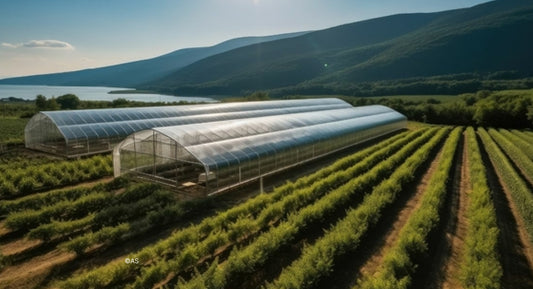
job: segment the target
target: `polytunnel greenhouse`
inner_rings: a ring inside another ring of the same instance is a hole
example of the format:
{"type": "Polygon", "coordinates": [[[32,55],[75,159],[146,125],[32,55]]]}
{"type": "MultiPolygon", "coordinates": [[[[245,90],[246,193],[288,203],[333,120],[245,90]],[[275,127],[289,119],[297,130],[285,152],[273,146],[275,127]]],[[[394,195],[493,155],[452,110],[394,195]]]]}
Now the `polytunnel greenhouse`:
{"type": "Polygon", "coordinates": [[[69,157],[73,157],[111,151],[115,145],[132,133],[156,127],[183,125],[237,119],[246,119],[254,117],[278,115],[352,107],[347,103],[338,99],[309,99],[307,100],[290,100],[213,104],[205,104],[136,108],[97,109],[62,111],[46,111],[40,112],[30,119],[25,129],[25,147],[69,157]]]}
{"type": "MultiPolygon", "coordinates": [[[[284,114],[266,116],[257,111],[257,115],[247,118],[153,128],[134,133],[115,147],[113,154],[114,172],[115,176],[131,173],[144,178],[176,187],[179,191],[197,193],[213,194],[314,159],[406,127],[406,117],[390,108],[378,105],[359,107],[348,106],[342,107],[334,107],[313,111],[288,111],[284,114]]],[[[327,103],[333,100],[319,100],[327,103]]]]}

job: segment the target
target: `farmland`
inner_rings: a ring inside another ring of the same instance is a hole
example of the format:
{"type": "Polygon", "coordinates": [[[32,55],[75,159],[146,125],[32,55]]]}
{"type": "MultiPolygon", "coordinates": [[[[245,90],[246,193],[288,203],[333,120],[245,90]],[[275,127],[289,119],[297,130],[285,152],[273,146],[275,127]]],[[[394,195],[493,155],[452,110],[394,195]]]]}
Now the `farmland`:
{"type": "Polygon", "coordinates": [[[533,284],[531,241],[533,237],[532,152],[529,145],[532,137],[529,131],[485,128],[434,126],[411,124],[409,129],[359,147],[332,162],[283,183],[264,194],[243,194],[232,199],[230,194],[215,198],[188,200],[157,185],[137,182],[123,178],[111,179],[111,159],[107,156],[97,156],[76,160],[57,159],[40,156],[30,160],[15,154],[4,156],[0,168],[0,213],[1,287],[7,288],[146,288],[166,286],[170,288],[375,288],[531,288],[533,284]]]}

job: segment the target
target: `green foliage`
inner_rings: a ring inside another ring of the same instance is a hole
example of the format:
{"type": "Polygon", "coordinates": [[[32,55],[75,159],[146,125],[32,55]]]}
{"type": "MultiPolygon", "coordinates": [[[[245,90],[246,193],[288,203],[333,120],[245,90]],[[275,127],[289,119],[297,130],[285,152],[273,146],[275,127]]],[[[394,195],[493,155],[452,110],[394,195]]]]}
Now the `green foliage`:
{"type": "MultiPolygon", "coordinates": [[[[132,276],[138,276],[136,286],[148,286],[154,279],[155,272],[161,275],[170,270],[178,272],[195,263],[195,261],[207,254],[222,240],[236,240],[245,235],[262,227],[303,206],[327,191],[311,190],[314,183],[322,180],[331,174],[351,170],[353,174],[372,165],[376,161],[370,159],[382,159],[392,151],[401,147],[425,131],[410,133],[403,133],[363,150],[358,153],[340,160],[334,164],[294,183],[290,183],[278,188],[272,194],[262,194],[242,204],[220,213],[216,216],[204,219],[200,224],[181,230],[164,240],[135,253],[143,263],[153,263],[139,274],[137,266],[128,266],[121,262],[111,263],[80,276],[72,278],[66,281],[76,287],[94,286],[99,287],[112,283],[122,282],[132,276]],[[171,262],[163,262],[164,256],[174,256],[171,262]],[[239,229],[241,233],[234,232],[230,229],[239,229]],[[299,195],[308,195],[304,199],[299,195]],[[359,168],[349,169],[354,166],[359,168]]],[[[162,215],[155,211],[147,218],[156,222],[167,217],[165,210],[161,210],[162,215]]],[[[424,142],[436,130],[432,130],[416,141],[419,143],[424,142]]],[[[336,183],[335,179],[343,176],[339,174],[334,178],[329,179],[331,184],[336,183]]],[[[170,212],[179,212],[180,210],[170,210],[170,212]]],[[[144,227],[136,225],[132,228],[144,227]]],[[[316,184],[317,188],[324,185],[316,184]]],[[[416,145],[411,145],[412,150],[416,145]]]]}
{"type": "Polygon", "coordinates": [[[475,112],[473,118],[477,125],[484,126],[513,127],[530,127],[530,124],[527,119],[527,107],[533,103],[531,95],[494,93],[485,98],[480,99],[475,105],[475,112]]]}
{"type": "MultiPolygon", "coordinates": [[[[233,250],[225,263],[221,264],[212,275],[203,274],[195,277],[191,280],[191,284],[198,283],[198,279],[202,280],[202,284],[208,287],[210,283],[226,284],[232,280],[236,274],[250,272],[262,264],[275,252],[282,246],[289,243],[297,233],[331,213],[340,209],[349,203],[352,197],[369,190],[387,176],[420,145],[428,141],[428,136],[436,134],[433,129],[430,134],[413,141],[392,156],[372,167],[369,170],[332,191],[312,204],[289,216],[287,220],[274,227],[262,234],[246,247],[233,250]]],[[[443,136],[446,131],[443,130],[433,137],[431,143],[443,136]]],[[[180,283],[177,288],[190,288],[188,284],[180,283]]]]}
{"type": "MultiPolygon", "coordinates": [[[[58,104],[57,99],[54,97],[48,99],[44,96],[40,94],[36,96],[35,100],[35,104],[37,111],[51,111],[60,109],[60,104],[58,104]]],[[[62,100],[64,101],[68,101],[68,97],[69,98],[75,99],[72,96],[74,95],[70,95],[68,96],[63,96],[62,100]]]]}
{"type": "Polygon", "coordinates": [[[521,140],[510,133],[504,130],[500,130],[501,133],[491,128],[488,131],[489,133],[496,142],[505,152],[509,157],[523,172],[527,180],[533,185],[533,160],[529,157],[533,157],[533,146],[530,144],[524,143],[524,150],[519,146],[522,144],[521,140]]]}
{"type": "Polygon", "coordinates": [[[444,203],[447,190],[447,184],[453,162],[456,149],[463,129],[457,127],[449,136],[443,147],[440,159],[434,174],[431,177],[428,183],[427,188],[420,201],[420,206],[415,210],[399,233],[398,239],[394,246],[390,249],[384,257],[383,262],[377,273],[372,276],[365,276],[359,282],[358,288],[379,288],[380,284],[396,284],[391,288],[406,288],[410,285],[412,277],[419,265],[415,262],[425,255],[428,249],[427,242],[430,232],[434,230],[440,223],[439,213],[444,203]]]}
{"type": "Polygon", "coordinates": [[[463,94],[458,97],[448,96],[448,99],[440,98],[437,100],[432,100],[431,96],[418,97],[414,96],[368,97],[342,97],[346,100],[356,106],[375,104],[380,104],[388,106],[406,115],[410,120],[437,124],[460,125],[473,125],[520,128],[533,127],[527,119],[527,107],[533,103],[533,90],[514,90],[493,92],[486,90],[482,90],[474,94],[463,94]]]}
{"type": "Polygon", "coordinates": [[[533,161],[533,136],[529,136],[528,134],[523,131],[516,130],[512,130],[510,133],[509,131],[502,129],[497,130],[516,146],[533,161]]]}
{"type": "MultiPolygon", "coordinates": [[[[297,186],[302,188],[297,189],[280,201],[273,203],[264,209],[253,219],[249,216],[239,217],[235,222],[217,230],[213,231],[203,240],[197,243],[193,246],[190,245],[186,247],[186,252],[178,253],[174,260],[158,263],[155,267],[164,267],[156,270],[152,267],[147,270],[165,275],[171,272],[177,272],[195,264],[203,256],[209,255],[214,253],[216,249],[229,242],[236,242],[241,238],[257,232],[263,228],[268,227],[271,223],[284,217],[322,196],[328,191],[337,188],[351,180],[353,177],[361,174],[366,170],[393,153],[423,132],[415,132],[373,153],[359,162],[355,163],[352,167],[348,167],[341,171],[337,171],[332,173],[323,179],[318,179],[312,184],[308,186],[297,186]]],[[[154,280],[153,275],[147,275],[148,271],[143,270],[133,285],[138,288],[144,288],[149,287],[154,284],[146,280],[154,280]]],[[[427,132],[425,138],[429,137],[432,132],[427,132]]]]}
{"type": "Polygon", "coordinates": [[[497,145],[485,129],[479,127],[478,133],[500,180],[507,191],[509,191],[513,201],[517,208],[519,213],[524,220],[526,229],[531,240],[533,240],[533,193],[530,191],[525,182],[516,171],[509,160],[497,145]]]}
{"type": "MultiPolygon", "coordinates": [[[[311,246],[305,247],[300,257],[289,266],[284,268],[282,272],[272,284],[268,284],[267,288],[310,288],[319,280],[331,271],[336,258],[358,247],[361,238],[369,229],[377,223],[385,209],[393,203],[404,186],[411,182],[415,177],[413,173],[429,156],[432,150],[444,137],[448,133],[448,129],[443,128],[432,138],[423,145],[419,144],[416,150],[408,155],[409,157],[386,178],[381,178],[370,194],[366,196],[361,204],[347,213],[346,217],[336,224],[311,246]]],[[[316,203],[328,199],[326,197],[316,203]]],[[[372,168],[369,172],[375,171],[372,168]]]]}
{"type": "Polygon", "coordinates": [[[99,192],[95,192],[81,197],[74,201],[67,200],[56,203],[52,205],[46,206],[36,210],[26,210],[12,213],[7,216],[5,223],[7,227],[13,230],[28,230],[36,227],[42,224],[50,222],[52,218],[57,219],[68,219],[81,217],[104,206],[112,197],[109,193],[99,192]]]}
{"type": "Polygon", "coordinates": [[[60,106],[62,110],[77,109],[79,108],[80,104],[80,100],[76,95],[72,94],[66,94],[61,96],[57,97],[56,101],[60,106]]]}
{"type": "Polygon", "coordinates": [[[27,195],[38,191],[77,183],[110,175],[112,172],[110,156],[94,156],[80,160],[71,160],[27,166],[25,161],[19,166],[0,166],[0,171],[3,175],[0,179],[0,199],[8,197],[27,195]]]}
{"type": "Polygon", "coordinates": [[[13,145],[19,145],[23,144],[24,140],[24,129],[29,119],[21,118],[15,118],[9,117],[11,118],[0,118],[0,131],[2,132],[0,135],[0,153],[2,150],[2,145],[10,146],[13,145]]]}
{"type": "Polygon", "coordinates": [[[470,179],[472,183],[471,190],[469,194],[469,203],[466,214],[468,219],[467,236],[465,240],[464,256],[461,265],[461,280],[465,288],[500,288],[500,280],[502,276],[502,270],[498,254],[498,239],[499,231],[497,225],[494,206],[491,198],[491,194],[488,184],[485,165],[484,165],[475,133],[473,128],[469,127],[466,131],[466,146],[468,150],[468,169],[471,175],[470,179]]]}

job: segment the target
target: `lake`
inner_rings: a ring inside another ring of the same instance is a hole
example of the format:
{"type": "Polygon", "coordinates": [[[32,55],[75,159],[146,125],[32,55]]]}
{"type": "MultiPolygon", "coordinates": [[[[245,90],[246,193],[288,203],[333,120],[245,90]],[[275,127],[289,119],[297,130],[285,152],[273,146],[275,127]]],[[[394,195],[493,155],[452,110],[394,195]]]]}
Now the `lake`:
{"type": "Polygon", "coordinates": [[[82,100],[107,101],[111,101],[118,98],[122,98],[133,101],[154,102],[177,102],[181,101],[194,102],[217,102],[213,99],[204,97],[184,97],[156,94],[140,93],[108,94],[109,91],[126,90],[131,90],[127,88],[109,87],[70,86],[52,86],[30,85],[0,85],[0,99],[4,98],[13,97],[29,100],[34,100],[37,95],[41,94],[49,98],[71,93],[76,95],[82,100]]]}

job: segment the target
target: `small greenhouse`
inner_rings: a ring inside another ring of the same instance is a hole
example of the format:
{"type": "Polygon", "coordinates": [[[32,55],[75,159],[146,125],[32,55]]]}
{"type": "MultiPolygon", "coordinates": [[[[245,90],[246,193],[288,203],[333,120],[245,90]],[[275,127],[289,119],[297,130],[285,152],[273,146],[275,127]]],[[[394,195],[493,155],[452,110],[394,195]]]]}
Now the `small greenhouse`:
{"type": "Polygon", "coordinates": [[[235,119],[245,119],[262,116],[282,115],[301,112],[320,111],[330,109],[352,107],[347,103],[338,99],[307,99],[305,100],[290,100],[270,101],[187,105],[156,107],[132,108],[99,109],[61,111],[42,111],[32,117],[25,128],[25,141],[26,147],[68,157],[73,157],[111,151],[115,145],[132,133],[156,127],[160,127],[212,122],[235,119]]]}
{"type": "Polygon", "coordinates": [[[113,150],[114,176],[129,173],[175,187],[182,192],[198,192],[210,195],[334,152],[406,127],[406,117],[390,108],[378,105],[359,107],[334,107],[313,111],[288,111],[284,114],[264,116],[259,114],[253,117],[164,127],[157,127],[135,133],[129,136],[113,150]]]}

